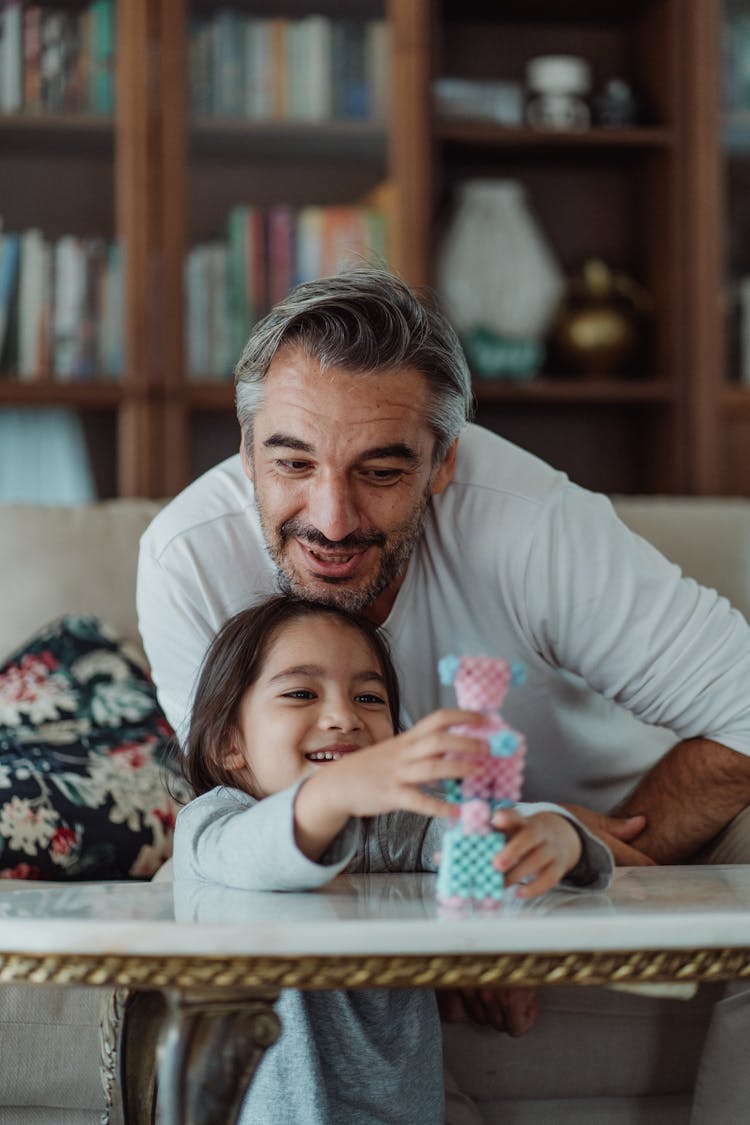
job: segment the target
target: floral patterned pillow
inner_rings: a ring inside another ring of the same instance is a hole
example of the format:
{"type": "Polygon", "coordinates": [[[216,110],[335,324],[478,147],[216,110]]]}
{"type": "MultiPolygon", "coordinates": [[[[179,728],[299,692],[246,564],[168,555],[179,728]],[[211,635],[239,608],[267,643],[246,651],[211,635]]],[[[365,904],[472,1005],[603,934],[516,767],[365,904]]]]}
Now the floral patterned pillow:
{"type": "Polygon", "coordinates": [[[174,820],[180,804],[190,795],[169,755],[170,728],[158,705],[155,690],[136,653],[116,637],[98,619],[88,616],[66,616],[41,631],[0,669],[0,878],[53,879],[57,880],[149,878],[171,854],[174,820]]]}

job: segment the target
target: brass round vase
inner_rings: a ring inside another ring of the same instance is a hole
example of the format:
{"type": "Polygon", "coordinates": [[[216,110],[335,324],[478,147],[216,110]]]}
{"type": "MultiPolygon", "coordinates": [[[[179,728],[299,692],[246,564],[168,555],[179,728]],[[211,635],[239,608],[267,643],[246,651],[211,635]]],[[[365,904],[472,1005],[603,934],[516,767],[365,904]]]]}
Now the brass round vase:
{"type": "Polygon", "coordinates": [[[605,262],[592,258],[584,264],[580,274],[570,279],[550,334],[551,351],[565,373],[581,375],[588,378],[603,378],[630,373],[635,358],[642,354],[650,302],[647,293],[627,276],[612,272],[605,262]]]}

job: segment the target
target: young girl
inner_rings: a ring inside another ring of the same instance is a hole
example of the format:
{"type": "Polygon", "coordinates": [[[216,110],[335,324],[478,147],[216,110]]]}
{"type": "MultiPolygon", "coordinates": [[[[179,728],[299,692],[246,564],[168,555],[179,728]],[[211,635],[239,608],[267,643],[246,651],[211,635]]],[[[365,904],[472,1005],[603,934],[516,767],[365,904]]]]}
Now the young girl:
{"type": "MultiPolygon", "coordinates": [[[[433,871],[441,836],[455,808],[427,790],[443,779],[467,776],[490,751],[481,737],[481,716],[457,708],[438,711],[398,734],[399,698],[397,679],[383,638],[369,622],[339,609],[278,596],[227,621],[210,647],[197,687],[186,747],[185,771],[196,796],[178,815],[174,846],[174,880],[212,880],[231,887],[274,891],[314,889],[343,872],[433,871]],[[451,732],[459,723],[477,726],[477,738],[451,732]]],[[[443,1121],[444,1105],[440,1024],[434,992],[414,989],[283,993],[278,1005],[283,1034],[262,1060],[244,1104],[241,1121],[278,1125],[373,1125],[385,1121],[407,1125],[434,1125],[443,1121]]],[[[556,806],[534,805],[495,815],[509,842],[497,858],[510,885],[525,880],[518,896],[540,895],[567,875],[577,884],[601,889],[609,880],[612,862],[607,849],[556,806]]]]}

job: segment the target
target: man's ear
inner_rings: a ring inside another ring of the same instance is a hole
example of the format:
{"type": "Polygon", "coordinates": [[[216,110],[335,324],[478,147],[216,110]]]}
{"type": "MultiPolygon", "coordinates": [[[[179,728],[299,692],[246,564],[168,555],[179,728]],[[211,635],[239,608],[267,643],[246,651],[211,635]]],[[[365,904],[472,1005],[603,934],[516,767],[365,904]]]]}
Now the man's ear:
{"type": "Polygon", "coordinates": [[[243,429],[240,444],[240,453],[243,470],[250,481],[254,482],[254,474],[253,469],[252,454],[246,443],[246,435],[243,429]]]}
{"type": "Polygon", "coordinates": [[[434,471],[431,480],[431,494],[436,495],[444,491],[453,478],[456,463],[458,444],[459,439],[456,437],[449,448],[444,459],[437,467],[434,471]]]}

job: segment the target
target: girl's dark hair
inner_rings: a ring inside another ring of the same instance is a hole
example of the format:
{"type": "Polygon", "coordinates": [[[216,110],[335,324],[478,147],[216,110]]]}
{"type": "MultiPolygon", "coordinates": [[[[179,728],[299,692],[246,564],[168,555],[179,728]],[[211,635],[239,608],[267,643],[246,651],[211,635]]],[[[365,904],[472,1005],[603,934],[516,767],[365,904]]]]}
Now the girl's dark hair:
{"type": "Polygon", "coordinates": [[[372,623],[360,616],[340,608],[281,594],[238,613],[226,622],[212,641],[203,663],[196,690],[182,764],[184,774],[196,796],[220,785],[237,787],[237,774],[223,766],[223,759],[237,734],[239,706],[246,689],[259,678],[270,645],[284,625],[309,618],[324,616],[341,621],[360,633],[367,642],[377,659],[384,678],[387,698],[392,718],[394,733],[398,732],[400,704],[398,682],[387,642],[372,623]]]}

